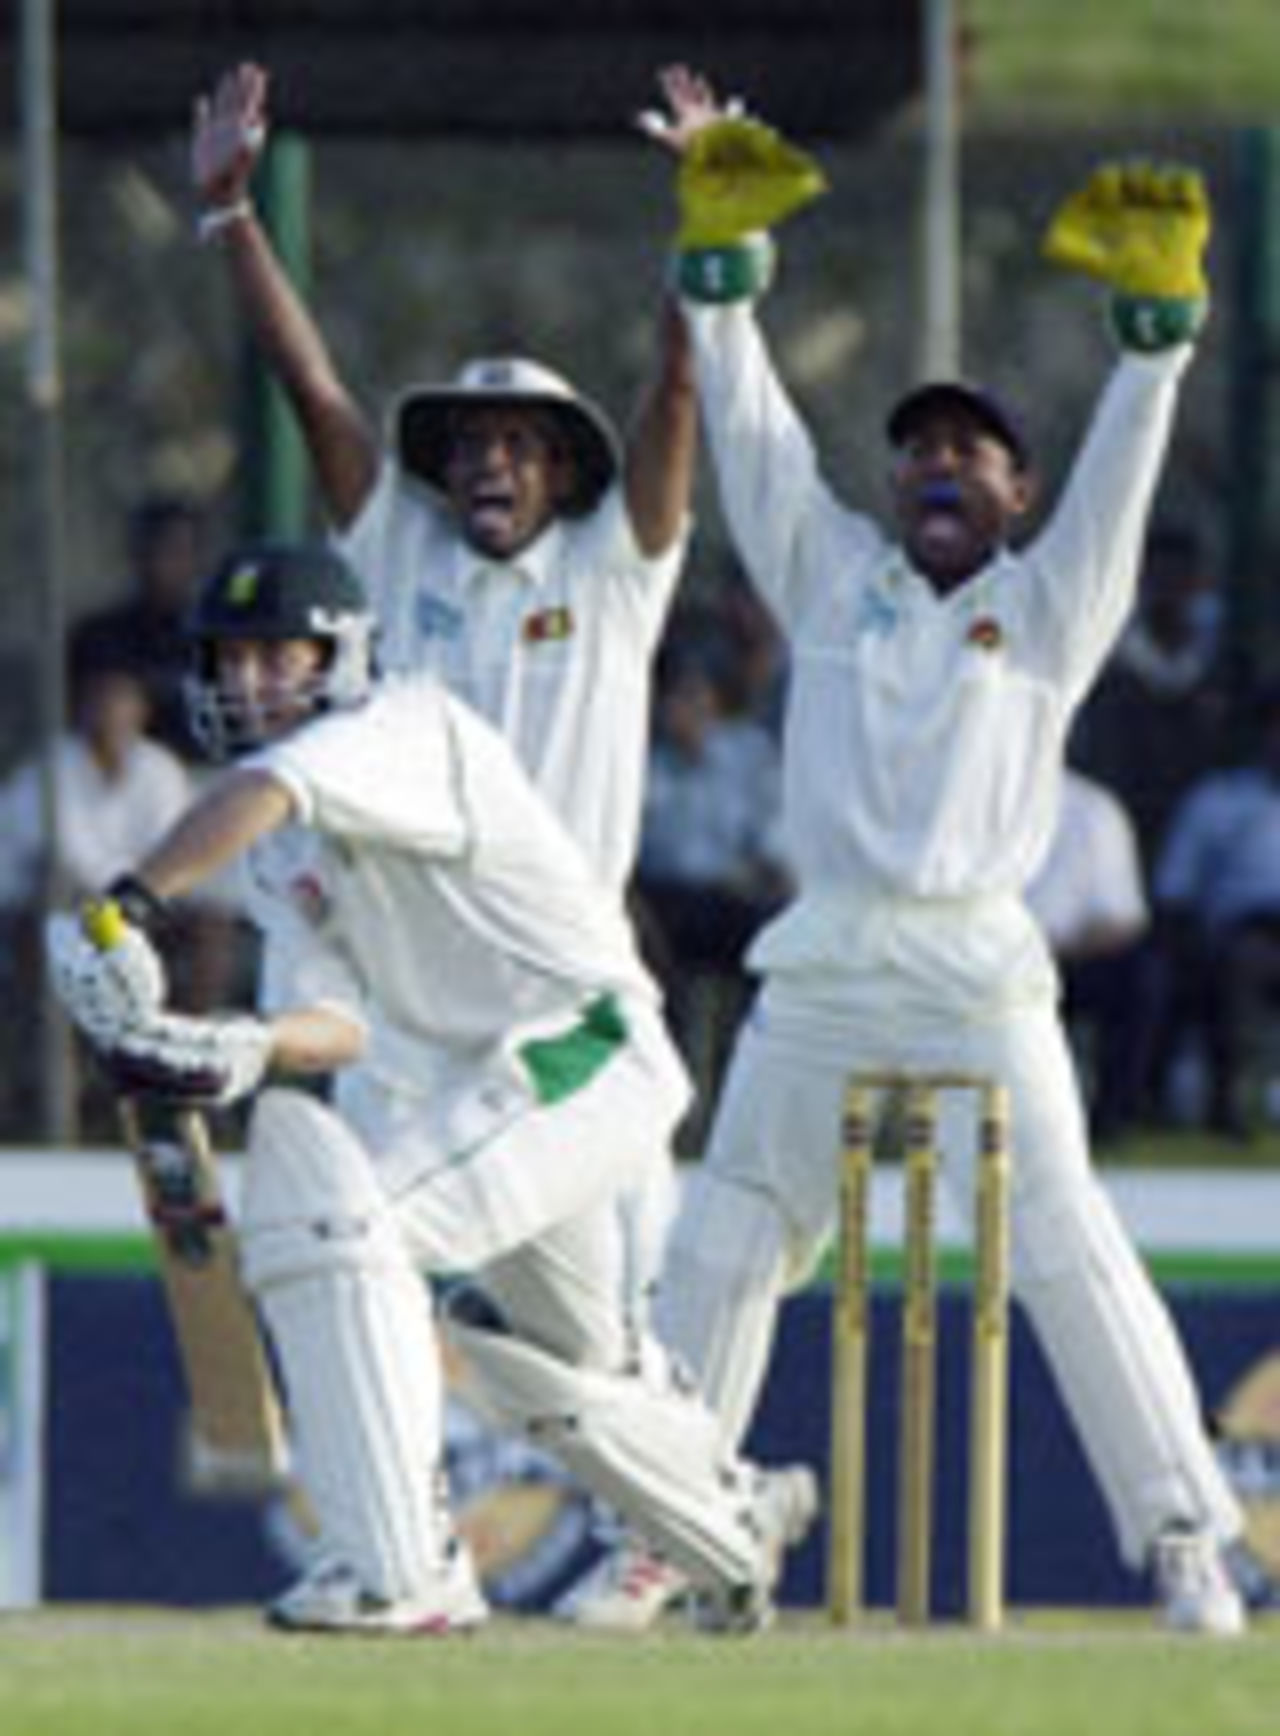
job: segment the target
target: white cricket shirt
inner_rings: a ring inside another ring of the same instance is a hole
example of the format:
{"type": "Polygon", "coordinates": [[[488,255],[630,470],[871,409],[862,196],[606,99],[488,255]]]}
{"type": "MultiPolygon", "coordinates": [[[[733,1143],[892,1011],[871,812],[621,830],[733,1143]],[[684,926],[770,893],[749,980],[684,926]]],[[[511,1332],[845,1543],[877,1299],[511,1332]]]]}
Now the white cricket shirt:
{"type": "Polygon", "coordinates": [[[340,544],[364,582],[380,624],[383,661],[388,670],[429,669],[500,731],[606,883],[620,890],[631,871],[638,839],[649,724],[652,657],[680,570],[686,538],[656,560],[644,557],[636,543],[620,486],[611,487],[596,510],[583,519],[557,519],[513,561],[486,560],[459,537],[452,516],[430,491],[388,460],[368,503],[340,544]]]}
{"type": "Polygon", "coordinates": [[[365,706],[324,717],[247,761],[284,782],[297,802],[298,820],[256,845],[251,858],[252,908],[267,937],[264,1001],[269,1010],[320,1003],[336,1007],[371,1030],[370,1063],[410,1081],[430,1077],[428,1051],[439,1044],[476,1055],[548,1020],[564,1020],[606,990],[652,1002],[654,994],[616,900],[599,888],[579,849],[534,790],[501,737],[426,675],[387,680],[365,706]]]}
{"type": "MultiPolygon", "coordinates": [[[[813,445],[776,377],[749,308],[691,309],[703,406],[727,516],[740,554],[789,635],[793,669],[784,740],[784,838],[805,900],[832,900],[851,910],[874,898],[955,901],[1021,891],[1044,853],[1055,821],[1064,741],[1069,720],[1130,610],[1151,494],[1170,431],[1177,383],[1191,350],[1119,360],[1062,495],[1046,527],[1022,553],[1005,552],[950,596],[940,597],[872,520],[841,505],[819,475],[813,445]]],[[[796,934],[798,912],[780,919],[796,934]]]]}

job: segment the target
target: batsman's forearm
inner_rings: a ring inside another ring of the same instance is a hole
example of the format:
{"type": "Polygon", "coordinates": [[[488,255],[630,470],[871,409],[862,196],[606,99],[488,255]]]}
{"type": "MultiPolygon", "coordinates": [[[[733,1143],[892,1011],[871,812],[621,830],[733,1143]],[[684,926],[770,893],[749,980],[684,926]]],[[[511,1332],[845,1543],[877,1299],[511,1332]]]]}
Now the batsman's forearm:
{"type": "Polygon", "coordinates": [[[359,1025],[326,1007],[285,1011],[270,1021],[272,1066],[281,1071],[305,1075],[329,1073],[355,1063],[365,1051],[366,1032],[359,1025]]]}
{"type": "Polygon", "coordinates": [[[168,899],[188,894],[241,857],[257,840],[286,822],[292,814],[293,802],[287,789],[267,773],[254,770],[235,770],[222,777],[136,866],[135,874],[157,898],[168,899]]]}

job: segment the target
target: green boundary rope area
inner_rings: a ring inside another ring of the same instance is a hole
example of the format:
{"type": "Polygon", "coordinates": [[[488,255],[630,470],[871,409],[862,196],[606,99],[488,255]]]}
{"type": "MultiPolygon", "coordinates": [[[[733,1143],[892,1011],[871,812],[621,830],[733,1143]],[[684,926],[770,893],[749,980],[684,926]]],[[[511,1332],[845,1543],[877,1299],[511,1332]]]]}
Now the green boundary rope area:
{"type": "MultiPolygon", "coordinates": [[[[0,1237],[0,1267],[35,1260],[57,1274],[72,1273],[145,1275],[156,1271],[151,1245],[146,1235],[121,1234],[107,1235],[48,1232],[31,1234],[11,1233],[0,1237]]],[[[1280,1287],[1280,1249],[1274,1254],[1231,1254],[1203,1251],[1146,1254],[1146,1264],[1162,1287],[1219,1287],[1262,1289],[1280,1287]]],[[[944,1285],[967,1285],[972,1264],[966,1250],[943,1249],[939,1261],[939,1278],[944,1285]]],[[[889,1287],[901,1279],[902,1257],[898,1249],[877,1249],[872,1254],[872,1279],[889,1287]]],[[[815,1277],[814,1285],[829,1286],[833,1269],[828,1261],[815,1277]]]]}

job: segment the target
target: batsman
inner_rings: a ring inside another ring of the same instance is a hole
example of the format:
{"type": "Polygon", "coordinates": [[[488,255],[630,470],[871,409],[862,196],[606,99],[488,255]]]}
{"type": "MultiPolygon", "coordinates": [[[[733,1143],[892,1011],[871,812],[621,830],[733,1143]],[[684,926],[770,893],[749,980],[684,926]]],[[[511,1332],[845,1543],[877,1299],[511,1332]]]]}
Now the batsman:
{"type": "MultiPolygon", "coordinates": [[[[1036,491],[1031,441],[1019,418],[993,394],[961,379],[924,381],[886,419],[891,528],[836,497],[768,355],[753,306],[767,285],[773,247],[764,231],[806,187],[769,128],[723,110],[702,78],[678,68],[663,79],[668,108],[648,128],[679,154],[682,221],[676,265],[691,322],[701,403],[726,517],[741,558],[789,636],[792,674],[784,744],[784,822],[799,895],[757,940],[751,960],[764,985],[737,1045],[707,1153],[674,1225],[658,1294],[659,1331],[697,1372],[731,1442],[740,1440],[753,1413],[783,1291],[805,1278],[833,1228],[842,1084],[852,1072],[966,1072],[1001,1081],[1013,1102],[1013,1281],[1085,1447],[1127,1563],[1151,1573],[1164,1619],[1174,1630],[1232,1636],[1244,1627],[1243,1605],[1222,1560],[1243,1519],[1215,1457],[1175,1328],[1091,1167],[1078,1083],[1059,1018],[1054,964],[1021,895],[1050,840],[1069,724],[1131,610],[1147,515],[1208,297],[1202,262],[1211,216],[1201,177],[1177,165],[1108,164],[1060,208],[1047,231],[1047,257],[1104,282],[1118,357],[1062,493],[1030,541],[1019,536],[1036,491]]],[[[971,1196],[972,1138],[943,1119],[944,1172],[961,1211],[971,1196]]]]}
{"type": "Polygon", "coordinates": [[[501,1427],[525,1430],[680,1565],[698,1590],[695,1613],[704,1627],[741,1632],[767,1620],[783,1548],[815,1506],[811,1475],[799,1468],[766,1475],[722,1453],[714,1418],[624,1306],[617,1194],[642,1182],[687,1102],[688,1085],[621,911],[496,731],[427,673],[374,683],[372,618],[353,570],[324,546],[263,544],[234,549],[203,588],[193,627],[192,722],[214,756],[235,760],[102,907],[52,918],[48,942],[55,982],[69,1010],[125,1092],[211,1106],[252,1099],[241,1223],[243,1273],[278,1352],[299,1476],[321,1528],[311,1569],[270,1608],[284,1629],[447,1634],[484,1621],[486,1604],[442,1486],[442,1397],[436,1321],[425,1303],[421,1272],[455,1280],[449,1318],[477,1401],[501,1427]],[[148,927],[164,905],[239,858],[248,858],[252,914],[265,936],[259,1013],[197,1018],[172,1010],[148,927]],[[359,1062],[361,1087],[336,1112],[315,1087],[359,1062]]]}

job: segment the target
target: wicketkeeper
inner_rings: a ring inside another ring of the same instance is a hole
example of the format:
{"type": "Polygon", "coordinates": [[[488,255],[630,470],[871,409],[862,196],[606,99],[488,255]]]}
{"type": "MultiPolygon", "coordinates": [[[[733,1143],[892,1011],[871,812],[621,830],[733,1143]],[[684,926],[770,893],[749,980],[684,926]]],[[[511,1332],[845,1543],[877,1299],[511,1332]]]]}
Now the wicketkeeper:
{"type": "Polygon", "coordinates": [[[49,952],[62,999],[124,1089],[218,1105],[253,1096],[241,1227],[244,1273],[279,1355],[300,1478],[321,1525],[316,1565],[271,1607],[272,1620],[289,1629],[449,1632],[483,1621],[486,1606],[443,1496],[440,1360],[420,1273],[476,1275],[476,1285],[455,1290],[450,1319],[477,1401],[498,1425],[527,1431],[690,1575],[706,1626],[742,1631],[765,1620],[785,1541],[814,1510],[812,1476],[800,1469],[764,1475],[721,1452],[716,1420],[622,1307],[617,1193],[641,1181],[687,1102],[687,1082],[620,910],[494,731],[426,674],[372,685],[372,619],[351,569],[328,549],[271,545],[236,550],[206,585],[195,619],[194,719],[213,751],[238,757],[102,910],[52,921],[49,952]],[[172,1011],[146,925],[161,907],[246,856],[253,914],[265,937],[261,1015],[198,1019],[172,1011]],[[289,1077],[327,1075],[362,1062],[341,1115],[289,1077]]]}
{"type": "MultiPolygon", "coordinates": [[[[1055,967],[1020,894],[1049,843],[1069,724],[1131,610],[1147,513],[1208,296],[1202,266],[1210,213],[1201,177],[1183,168],[1133,163],[1104,166],[1058,212],[1047,233],[1048,258],[1106,284],[1119,357],[1057,506],[1024,550],[1011,543],[1035,490],[1031,443],[1018,417],[992,394],[964,380],[930,380],[907,394],[887,418],[894,529],[845,506],[822,479],[812,443],[772,369],[752,308],[767,281],[773,246],[762,230],[817,187],[767,127],[722,114],[705,82],[680,68],[664,81],[671,112],[653,126],[681,155],[682,226],[677,266],[692,322],[702,407],[726,513],[741,559],[788,633],[793,666],[784,746],[787,850],[801,884],[795,904],[760,936],[750,959],[764,986],[735,1052],[707,1155],[676,1223],[658,1296],[659,1331],[697,1370],[730,1444],[740,1441],[755,1407],[782,1293],[805,1278],[832,1230],[842,1087],[850,1071],[965,1072],[1003,1081],[1012,1096],[1014,1279],[1106,1499],[1125,1561],[1152,1570],[1166,1619],[1174,1629],[1230,1635],[1244,1627],[1242,1603],[1221,1561],[1243,1518],[1208,1442],[1185,1358],[1168,1315],[1091,1168],[1080,1092],[1058,1013],[1055,967]]],[[[953,1104],[943,1166],[961,1211],[973,1195],[969,1136],[953,1104]]]]}

